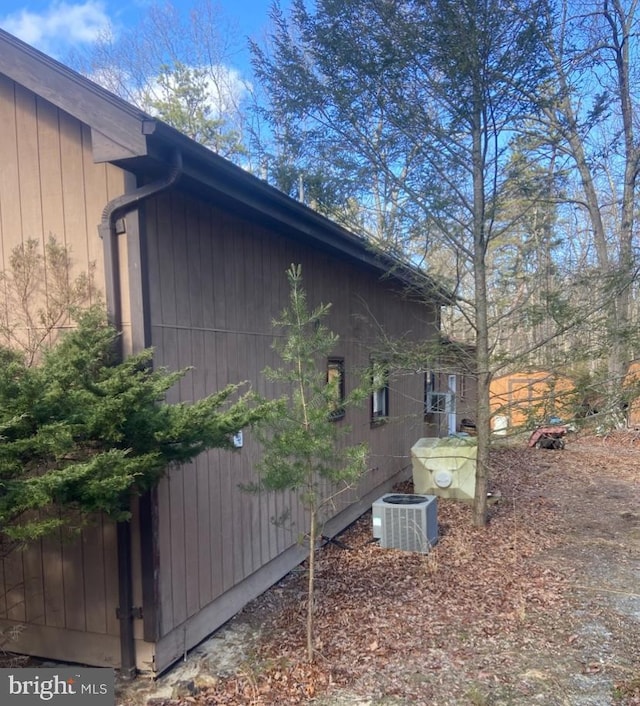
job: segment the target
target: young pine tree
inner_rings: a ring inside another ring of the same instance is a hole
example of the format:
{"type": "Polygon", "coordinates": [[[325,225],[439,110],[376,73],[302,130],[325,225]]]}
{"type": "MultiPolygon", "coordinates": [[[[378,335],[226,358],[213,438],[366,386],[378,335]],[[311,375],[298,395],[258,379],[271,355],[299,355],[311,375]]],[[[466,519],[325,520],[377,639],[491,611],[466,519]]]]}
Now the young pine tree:
{"type": "Polygon", "coordinates": [[[340,399],[340,381],[338,377],[327,380],[326,361],[339,339],[321,323],[331,305],[321,305],[310,312],[302,285],[301,266],[292,265],[287,272],[290,288],[289,305],[274,324],[284,335],[273,344],[282,361],[280,368],[264,370],[267,379],[285,384],[289,393],[267,417],[266,424],[258,427],[264,453],[259,469],[260,480],[257,486],[267,490],[293,490],[309,515],[309,531],[307,537],[309,545],[307,626],[307,659],[312,662],[314,654],[313,637],[315,564],[315,552],[320,535],[324,511],[337,495],[353,485],[364,470],[367,451],[363,445],[345,446],[340,444],[340,438],[347,430],[342,423],[336,423],[336,412],[357,401],[366,392],[362,386],[345,399],[340,399]]]}

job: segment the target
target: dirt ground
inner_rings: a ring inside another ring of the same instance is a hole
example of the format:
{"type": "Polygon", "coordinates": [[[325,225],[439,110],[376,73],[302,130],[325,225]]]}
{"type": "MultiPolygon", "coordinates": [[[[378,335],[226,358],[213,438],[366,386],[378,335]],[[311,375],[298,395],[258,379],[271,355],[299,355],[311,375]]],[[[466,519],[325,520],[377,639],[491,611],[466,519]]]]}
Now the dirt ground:
{"type": "Polygon", "coordinates": [[[242,649],[223,665],[214,652],[201,653],[195,676],[173,685],[173,699],[158,698],[140,680],[134,690],[121,693],[120,704],[144,703],[166,706],[227,704],[345,706],[396,706],[402,704],[496,706],[640,706],[640,438],[635,432],[615,432],[604,438],[573,438],[562,451],[528,449],[521,445],[494,449],[491,487],[495,498],[487,529],[473,529],[468,505],[441,499],[438,509],[440,541],[428,556],[380,548],[371,541],[371,517],[367,514],[339,538],[349,549],[328,545],[320,552],[316,610],[316,663],[304,663],[306,592],[303,569],[294,572],[246,608],[220,635],[220,654],[225,652],[224,640],[241,637],[242,649]]]}

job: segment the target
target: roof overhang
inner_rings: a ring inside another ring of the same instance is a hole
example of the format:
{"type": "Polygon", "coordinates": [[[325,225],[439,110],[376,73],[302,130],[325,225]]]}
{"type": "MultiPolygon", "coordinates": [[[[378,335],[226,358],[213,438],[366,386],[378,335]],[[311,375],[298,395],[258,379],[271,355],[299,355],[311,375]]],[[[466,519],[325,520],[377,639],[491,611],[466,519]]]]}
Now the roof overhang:
{"type": "Polygon", "coordinates": [[[118,153],[124,158],[147,154],[146,136],[143,129],[148,116],[119,98],[65,66],[4,31],[0,29],[0,72],[71,115],[90,127],[96,144],[100,146],[108,144],[111,155],[118,153]]]}

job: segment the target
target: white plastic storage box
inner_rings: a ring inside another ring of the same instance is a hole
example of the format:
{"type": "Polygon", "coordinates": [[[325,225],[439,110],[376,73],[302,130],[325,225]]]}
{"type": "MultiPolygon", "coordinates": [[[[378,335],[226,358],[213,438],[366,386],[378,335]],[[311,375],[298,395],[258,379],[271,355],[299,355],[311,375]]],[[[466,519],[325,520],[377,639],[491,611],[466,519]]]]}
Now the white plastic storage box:
{"type": "Polygon", "coordinates": [[[373,536],[380,540],[380,546],[384,548],[390,548],[427,553],[431,547],[437,543],[438,537],[437,510],[437,500],[436,496],[408,494],[387,493],[373,503],[372,510],[373,536]]]}
{"type": "Polygon", "coordinates": [[[446,437],[444,438],[422,438],[411,448],[414,489],[415,493],[435,495],[445,498],[450,498],[470,501],[474,499],[476,478],[477,442],[476,437],[446,437]]]}

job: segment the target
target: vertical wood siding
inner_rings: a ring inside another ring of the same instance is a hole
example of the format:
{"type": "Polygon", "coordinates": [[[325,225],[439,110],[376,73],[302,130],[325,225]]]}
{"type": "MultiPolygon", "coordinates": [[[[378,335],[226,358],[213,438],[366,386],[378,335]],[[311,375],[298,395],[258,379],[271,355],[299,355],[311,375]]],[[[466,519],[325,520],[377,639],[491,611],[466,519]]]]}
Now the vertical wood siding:
{"type": "MultiPolygon", "coordinates": [[[[89,128],[0,74],[0,153],[2,160],[0,171],[0,270],[7,270],[12,248],[32,238],[44,245],[51,234],[71,249],[72,277],[86,271],[95,263],[97,285],[104,296],[102,244],[97,235],[102,210],[109,199],[123,193],[124,185],[122,171],[110,165],[93,164],[89,128]]],[[[14,551],[0,562],[0,626],[16,622],[28,624],[14,648],[36,654],[82,661],[90,656],[98,663],[117,664],[119,653],[80,635],[117,636],[118,626],[115,616],[117,601],[117,569],[114,525],[100,521],[84,531],[77,541],[62,541],[58,535],[47,538],[24,551],[14,551]]],[[[0,290],[0,306],[6,306],[6,293],[0,290]]],[[[116,640],[108,643],[117,650],[116,640]]]]}
{"type": "MultiPolygon", "coordinates": [[[[146,203],[145,217],[148,230],[151,324],[156,363],[172,368],[196,366],[171,394],[171,400],[194,400],[231,382],[246,380],[260,393],[272,397],[275,387],[261,375],[265,366],[279,364],[272,349],[273,336],[272,321],[287,304],[288,288],[285,271],[292,262],[302,264],[304,281],[310,305],[332,302],[327,325],[341,336],[335,355],[344,357],[348,390],[381,343],[380,326],[390,336],[405,336],[414,340],[436,335],[434,310],[404,300],[387,280],[341,259],[279,236],[277,232],[177,193],[146,203]]],[[[203,455],[192,466],[171,471],[161,484],[158,495],[160,636],[176,630],[203,608],[294,545],[307,523],[303,511],[288,493],[253,496],[240,491],[237,484],[253,480],[259,451],[249,431],[244,433],[244,448],[235,452],[213,452],[203,455]],[[276,527],[271,520],[291,507],[295,528],[276,527]]],[[[341,498],[340,510],[410,465],[410,447],[423,433],[423,375],[404,372],[392,375],[390,395],[390,422],[372,428],[368,405],[347,412],[345,423],[353,429],[346,443],[367,442],[371,449],[370,469],[358,488],[341,498]]]]}

